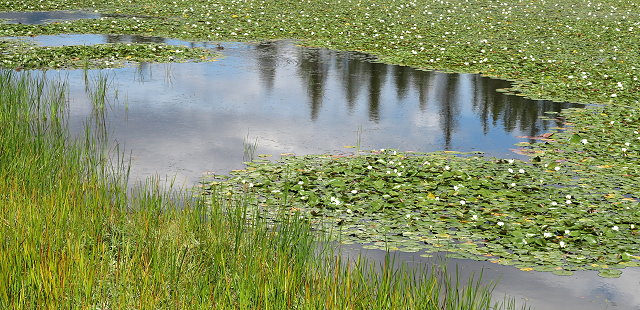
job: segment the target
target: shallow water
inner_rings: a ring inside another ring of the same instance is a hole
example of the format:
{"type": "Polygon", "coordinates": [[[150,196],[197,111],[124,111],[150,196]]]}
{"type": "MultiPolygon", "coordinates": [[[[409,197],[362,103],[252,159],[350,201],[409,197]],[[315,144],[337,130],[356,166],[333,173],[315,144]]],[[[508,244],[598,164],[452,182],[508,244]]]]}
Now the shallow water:
{"type": "MultiPolygon", "coordinates": [[[[571,276],[559,276],[545,272],[529,272],[521,271],[511,266],[505,266],[484,261],[480,261],[453,259],[445,259],[443,254],[428,258],[420,257],[420,253],[411,253],[393,252],[396,265],[404,264],[408,269],[421,270],[421,266],[445,263],[449,271],[455,275],[456,267],[459,272],[459,278],[463,280],[468,279],[472,274],[476,277],[482,272],[483,282],[493,281],[497,282],[493,295],[497,300],[501,300],[506,295],[515,299],[517,305],[527,305],[533,309],[594,310],[613,309],[640,310],[640,268],[625,268],[621,277],[612,279],[599,277],[595,271],[584,271],[576,272],[571,276]]],[[[380,264],[384,263],[386,252],[379,250],[367,250],[355,245],[346,245],[341,247],[343,256],[350,259],[356,259],[358,255],[362,255],[370,261],[380,264]]]]}
{"type": "Polygon", "coordinates": [[[65,21],[69,21],[81,19],[90,19],[99,18],[100,14],[84,11],[44,11],[40,12],[0,12],[0,19],[5,19],[8,23],[23,24],[40,24],[65,21]]]}
{"type": "MultiPolygon", "coordinates": [[[[412,68],[375,63],[373,58],[362,54],[298,47],[292,42],[283,41],[256,44],[222,43],[224,56],[218,61],[210,63],[162,64],[141,64],[133,67],[109,70],[93,70],[47,71],[46,76],[66,78],[69,82],[70,126],[79,135],[87,118],[97,114],[85,91],[86,84],[93,84],[99,76],[108,77],[111,94],[105,116],[108,134],[132,155],[132,178],[142,179],[152,175],[175,175],[179,184],[195,184],[205,170],[226,173],[231,169],[242,168],[247,144],[257,141],[257,153],[272,154],[275,158],[282,153],[311,154],[329,152],[351,152],[343,146],[357,144],[359,135],[362,149],[392,148],[421,151],[448,150],[485,152],[489,155],[509,158],[522,157],[510,151],[518,141],[531,141],[517,136],[533,136],[546,132],[561,122],[538,119],[546,112],[582,105],[529,100],[495,91],[510,86],[507,82],[469,74],[449,74],[416,70],[412,68]]],[[[578,272],[572,277],[561,277],[549,273],[525,272],[512,267],[467,260],[449,259],[450,266],[459,265],[463,280],[469,273],[484,270],[484,280],[500,280],[494,294],[500,299],[507,294],[538,309],[640,309],[640,268],[627,268],[619,279],[602,279],[594,272],[578,272]]],[[[30,38],[44,45],[92,44],[111,42],[158,42],[216,48],[216,44],[189,43],[175,40],[135,36],[65,35],[30,38]]],[[[397,253],[397,261],[414,266],[434,262],[417,254],[397,253]]],[[[384,258],[384,251],[363,250],[368,258],[380,261],[384,258]]],[[[360,247],[350,246],[343,249],[346,256],[352,257],[361,253],[360,247]]]]}

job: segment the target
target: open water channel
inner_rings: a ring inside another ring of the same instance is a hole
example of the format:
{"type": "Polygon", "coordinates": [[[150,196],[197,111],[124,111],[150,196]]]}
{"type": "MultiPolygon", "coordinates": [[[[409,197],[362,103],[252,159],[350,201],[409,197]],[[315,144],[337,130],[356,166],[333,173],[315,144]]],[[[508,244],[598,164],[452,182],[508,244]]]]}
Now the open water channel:
{"type": "MultiPolygon", "coordinates": [[[[70,125],[73,132],[80,134],[86,121],[95,112],[86,90],[87,85],[106,77],[110,93],[106,116],[108,136],[130,153],[132,160],[132,180],[142,180],[153,175],[174,177],[179,184],[195,185],[206,172],[224,173],[243,167],[248,148],[256,147],[254,154],[268,154],[276,158],[283,153],[307,154],[352,152],[343,146],[360,144],[361,149],[395,148],[401,150],[429,151],[448,150],[482,152],[488,155],[506,158],[525,158],[511,151],[516,143],[548,131],[562,123],[558,120],[539,118],[547,113],[582,105],[531,100],[496,91],[510,86],[508,82],[470,74],[450,74],[377,63],[373,57],[364,54],[303,47],[291,41],[253,43],[221,43],[223,56],[216,62],[172,64],[142,64],[120,69],[46,71],[46,77],[67,79],[69,85],[70,125]]],[[[599,278],[596,272],[577,272],[571,276],[557,276],[550,273],[524,272],[513,267],[466,260],[449,259],[448,264],[459,266],[463,279],[471,272],[483,271],[485,280],[500,280],[494,292],[499,297],[506,294],[537,309],[640,309],[640,269],[627,267],[619,279],[599,278]]],[[[99,35],[59,35],[22,38],[44,45],[69,45],[117,42],[163,42],[168,44],[220,48],[215,43],[191,43],[168,39],[133,36],[99,35]]],[[[348,246],[343,249],[346,256],[364,255],[374,260],[382,261],[385,252],[348,246]]],[[[397,261],[413,266],[433,262],[415,253],[397,253],[397,261]]],[[[46,17],[22,16],[21,23],[37,23],[44,19],[65,19],[50,12],[46,17]]]]}

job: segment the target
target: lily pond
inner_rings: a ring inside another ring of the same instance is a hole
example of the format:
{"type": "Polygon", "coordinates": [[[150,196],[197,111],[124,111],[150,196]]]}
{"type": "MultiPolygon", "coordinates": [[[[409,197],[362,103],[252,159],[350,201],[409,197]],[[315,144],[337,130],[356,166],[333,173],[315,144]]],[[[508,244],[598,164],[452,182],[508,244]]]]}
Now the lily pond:
{"type": "MultiPolygon", "coordinates": [[[[637,198],[632,191],[606,198],[618,198],[610,210],[597,206],[605,193],[566,185],[579,181],[560,161],[546,162],[537,157],[535,145],[550,142],[565,124],[561,114],[564,109],[594,109],[585,105],[528,99],[508,91],[512,83],[478,75],[437,72],[384,64],[367,54],[306,47],[293,40],[250,43],[218,42],[186,42],[167,38],[126,35],[67,34],[4,38],[8,44],[32,43],[52,47],[114,43],[162,45],[176,53],[199,48],[216,54],[205,62],[129,64],[119,69],[63,69],[27,72],[68,81],[71,131],[80,136],[87,125],[100,127],[116,143],[110,151],[117,155],[123,148],[131,157],[131,181],[158,175],[188,187],[199,184],[210,197],[224,197],[227,192],[239,190],[254,194],[258,206],[280,206],[325,228],[341,231],[345,256],[363,255],[382,261],[386,249],[396,250],[397,261],[415,265],[430,263],[446,256],[450,265],[459,267],[462,275],[482,270],[486,280],[499,280],[493,295],[507,294],[535,309],[640,309],[640,280],[638,238],[637,198]],[[106,100],[98,106],[87,88],[105,89],[106,100]]],[[[17,22],[37,24],[44,20],[97,17],[80,11],[81,16],[60,14],[0,16],[17,22]]],[[[588,140],[575,134],[570,141],[578,149],[587,145],[588,140]]]]}

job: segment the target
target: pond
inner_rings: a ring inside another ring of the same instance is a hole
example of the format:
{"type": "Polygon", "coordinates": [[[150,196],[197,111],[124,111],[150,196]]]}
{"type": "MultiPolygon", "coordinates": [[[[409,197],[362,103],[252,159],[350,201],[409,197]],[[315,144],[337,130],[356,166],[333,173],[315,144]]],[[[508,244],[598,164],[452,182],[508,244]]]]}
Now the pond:
{"type": "MultiPolygon", "coordinates": [[[[110,42],[164,42],[170,44],[212,47],[222,52],[221,60],[211,63],[145,64],[119,69],[46,71],[47,77],[67,79],[70,89],[70,126],[76,134],[81,134],[86,119],[95,112],[84,87],[104,77],[111,92],[106,118],[110,138],[132,153],[132,178],[140,180],[152,175],[175,176],[180,184],[194,185],[207,170],[221,173],[243,167],[243,161],[257,154],[268,154],[276,158],[284,153],[305,154],[351,152],[356,144],[362,149],[392,148],[420,151],[449,150],[479,152],[505,158],[525,158],[511,151],[518,141],[535,142],[530,138],[562,124],[559,120],[539,118],[547,113],[581,105],[531,100],[497,91],[509,87],[510,83],[476,75],[433,72],[376,63],[374,58],[363,54],[301,47],[290,41],[266,42],[253,44],[237,43],[205,44],[136,36],[90,35],[65,35],[25,38],[46,45],[92,44],[110,42]]],[[[537,309],[640,309],[640,270],[628,267],[618,279],[599,278],[596,272],[578,272],[566,278],[549,273],[525,272],[512,267],[476,261],[449,259],[448,264],[460,266],[462,279],[471,272],[483,270],[485,279],[500,281],[495,291],[497,297],[507,294],[537,309]]],[[[370,259],[381,261],[385,252],[345,245],[343,254],[349,257],[362,253],[370,259]]],[[[397,261],[413,266],[433,262],[433,258],[420,257],[418,253],[397,253],[397,261]]]]}
{"type": "MultiPolygon", "coordinates": [[[[117,90],[118,98],[113,98],[107,114],[111,137],[133,153],[132,177],[139,179],[155,174],[175,176],[178,183],[195,184],[205,170],[220,173],[243,167],[247,145],[255,147],[254,154],[269,154],[277,158],[281,153],[310,154],[353,151],[344,147],[360,145],[362,150],[385,148],[419,151],[453,150],[467,152],[483,152],[490,156],[513,158],[525,158],[511,151],[518,141],[533,141],[522,137],[536,136],[562,124],[557,120],[539,118],[547,113],[581,105],[527,99],[513,95],[506,95],[496,91],[510,86],[509,82],[468,74],[451,74],[376,63],[374,58],[363,54],[301,47],[290,41],[254,43],[222,43],[222,59],[211,63],[148,64],[113,70],[92,70],[48,71],[47,75],[61,75],[69,80],[71,104],[71,123],[76,132],[81,131],[83,121],[91,112],[92,106],[85,91],[85,82],[95,80],[98,75],[107,76],[110,89],[117,90]]],[[[45,46],[115,42],[164,42],[170,44],[188,44],[180,41],[136,36],[94,35],[61,35],[26,38],[45,46]]],[[[194,43],[190,46],[205,46],[194,43]]]]}

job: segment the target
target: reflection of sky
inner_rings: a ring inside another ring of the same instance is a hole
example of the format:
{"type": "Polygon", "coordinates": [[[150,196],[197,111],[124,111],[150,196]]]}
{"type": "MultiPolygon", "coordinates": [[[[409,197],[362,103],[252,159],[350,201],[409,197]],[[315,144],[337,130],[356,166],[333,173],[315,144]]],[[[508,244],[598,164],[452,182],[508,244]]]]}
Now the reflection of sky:
{"type": "MultiPolygon", "coordinates": [[[[613,309],[627,310],[640,309],[640,268],[625,268],[620,278],[609,279],[599,277],[595,271],[584,271],[576,272],[571,276],[557,276],[547,272],[529,272],[521,271],[511,266],[505,266],[488,262],[454,259],[448,259],[447,263],[449,272],[454,275],[457,267],[461,281],[469,278],[472,273],[477,277],[481,271],[485,283],[489,281],[498,281],[493,294],[496,300],[501,300],[506,295],[514,298],[518,305],[525,304],[534,309],[592,310],[613,309]]],[[[428,267],[432,262],[443,263],[442,256],[436,256],[432,258],[424,258],[415,253],[403,253],[395,252],[397,263],[404,263],[408,268],[420,270],[421,267],[428,267]]],[[[343,246],[343,257],[355,259],[360,253],[379,265],[383,263],[385,258],[385,252],[380,250],[363,250],[355,246],[343,246]]]]}
{"type": "MultiPolygon", "coordinates": [[[[506,82],[465,74],[447,74],[361,61],[364,56],[320,49],[304,49],[287,42],[252,44],[224,43],[224,57],[213,63],[141,64],[134,68],[88,71],[90,80],[101,74],[110,76],[110,89],[118,95],[109,112],[109,125],[114,139],[131,152],[133,160],[132,174],[136,179],[154,174],[177,175],[179,181],[195,182],[203,171],[211,170],[221,173],[242,167],[243,141],[257,139],[257,152],[273,154],[288,153],[304,154],[347,151],[343,146],[356,144],[360,127],[362,149],[394,148],[402,150],[427,151],[443,150],[478,151],[501,157],[519,157],[509,151],[522,135],[535,135],[556,123],[536,119],[547,110],[557,110],[568,105],[533,101],[497,93],[494,88],[509,86],[506,82]]],[[[40,36],[33,39],[44,45],[94,44],[104,42],[164,41],[170,44],[189,44],[181,41],[131,36],[62,35],[58,36],[40,36]]],[[[77,130],[91,108],[85,99],[83,71],[75,70],[60,72],[69,79],[73,127],[77,130]]]]}

